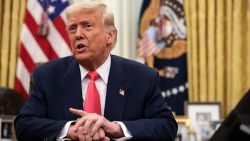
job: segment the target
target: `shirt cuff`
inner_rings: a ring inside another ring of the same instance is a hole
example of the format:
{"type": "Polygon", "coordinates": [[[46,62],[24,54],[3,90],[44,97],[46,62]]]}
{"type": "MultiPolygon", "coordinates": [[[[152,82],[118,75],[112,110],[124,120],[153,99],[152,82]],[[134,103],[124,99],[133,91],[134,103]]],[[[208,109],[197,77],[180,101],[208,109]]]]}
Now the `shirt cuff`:
{"type": "Polygon", "coordinates": [[[57,141],[67,141],[72,140],[67,138],[66,138],[69,128],[71,124],[72,123],[76,121],[68,121],[64,126],[60,132],[60,133],[57,138],[57,141]]]}
{"type": "Polygon", "coordinates": [[[113,121],[116,123],[120,125],[124,134],[124,137],[120,138],[113,139],[116,141],[125,141],[131,139],[132,137],[131,133],[127,128],[123,122],[117,121],[113,121]]]}

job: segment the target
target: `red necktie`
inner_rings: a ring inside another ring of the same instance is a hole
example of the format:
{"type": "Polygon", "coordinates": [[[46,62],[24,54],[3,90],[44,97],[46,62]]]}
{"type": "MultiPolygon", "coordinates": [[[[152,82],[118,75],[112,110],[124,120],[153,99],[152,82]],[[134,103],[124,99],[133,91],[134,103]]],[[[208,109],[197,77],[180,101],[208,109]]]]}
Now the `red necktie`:
{"type": "Polygon", "coordinates": [[[92,71],[88,73],[87,76],[89,79],[89,83],[87,89],[84,105],[84,111],[91,113],[95,113],[101,115],[101,111],[100,96],[97,89],[95,83],[95,79],[96,81],[99,77],[99,75],[96,71],[92,71]]]}

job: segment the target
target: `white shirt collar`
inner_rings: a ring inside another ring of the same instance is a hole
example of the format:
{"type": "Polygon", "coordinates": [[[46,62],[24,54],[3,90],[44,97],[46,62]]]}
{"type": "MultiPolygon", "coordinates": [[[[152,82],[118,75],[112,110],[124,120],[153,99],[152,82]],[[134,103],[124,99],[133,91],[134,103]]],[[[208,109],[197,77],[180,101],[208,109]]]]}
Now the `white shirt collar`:
{"type": "MultiPolygon", "coordinates": [[[[108,81],[109,71],[110,73],[111,60],[111,56],[109,55],[107,59],[100,67],[96,69],[96,71],[100,76],[102,80],[103,80],[106,85],[107,85],[108,81]]],[[[86,76],[89,71],[79,64],[81,77],[81,80],[83,80],[86,76]]]]}

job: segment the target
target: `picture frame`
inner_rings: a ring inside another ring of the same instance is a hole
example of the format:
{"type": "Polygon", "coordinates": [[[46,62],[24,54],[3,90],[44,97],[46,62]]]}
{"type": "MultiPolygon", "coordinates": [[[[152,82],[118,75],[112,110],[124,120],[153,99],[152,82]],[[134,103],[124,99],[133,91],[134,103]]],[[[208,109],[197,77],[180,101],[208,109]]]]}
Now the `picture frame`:
{"type": "Polygon", "coordinates": [[[175,141],[187,141],[188,137],[189,128],[190,122],[187,116],[176,116],[175,118],[178,125],[178,129],[177,134],[175,141]]]}
{"type": "Polygon", "coordinates": [[[190,120],[190,128],[196,132],[197,134],[197,140],[207,140],[210,136],[210,132],[209,128],[211,120],[212,121],[219,121],[221,118],[221,108],[220,103],[216,102],[210,103],[200,103],[189,102],[185,103],[185,112],[188,117],[190,120]]]}
{"type": "Polygon", "coordinates": [[[196,132],[192,131],[189,131],[188,134],[188,140],[186,141],[197,141],[197,136],[196,132]]]}
{"type": "Polygon", "coordinates": [[[209,121],[219,121],[221,118],[221,107],[219,102],[204,103],[200,103],[188,102],[185,105],[185,114],[187,115],[191,122],[190,121],[190,126],[194,125],[193,124],[193,122],[197,122],[202,121],[200,122],[209,121]]]}
{"type": "Polygon", "coordinates": [[[1,116],[0,119],[0,140],[3,141],[16,141],[16,138],[14,128],[14,118],[16,117],[12,116],[1,116]]]}

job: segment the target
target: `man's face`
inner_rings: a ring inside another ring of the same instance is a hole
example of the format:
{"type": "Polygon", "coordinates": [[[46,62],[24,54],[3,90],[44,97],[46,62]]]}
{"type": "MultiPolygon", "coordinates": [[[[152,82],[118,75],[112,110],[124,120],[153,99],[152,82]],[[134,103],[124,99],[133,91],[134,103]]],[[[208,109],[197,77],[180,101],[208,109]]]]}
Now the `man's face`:
{"type": "Polygon", "coordinates": [[[70,41],[72,51],[75,57],[81,65],[82,65],[88,69],[95,69],[101,65],[106,59],[108,56],[110,52],[110,47],[106,46],[109,42],[109,35],[107,29],[106,29],[101,16],[101,13],[97,11],[89,10],[75,10],[70,14],[69,19],[68,29],[68,34],[70,41]]]}

